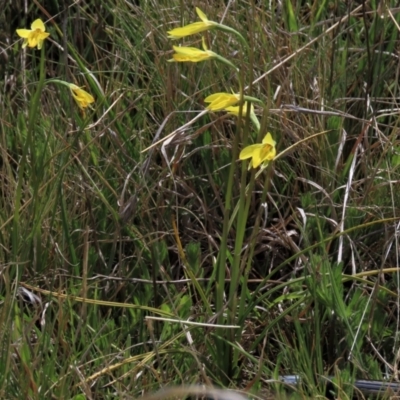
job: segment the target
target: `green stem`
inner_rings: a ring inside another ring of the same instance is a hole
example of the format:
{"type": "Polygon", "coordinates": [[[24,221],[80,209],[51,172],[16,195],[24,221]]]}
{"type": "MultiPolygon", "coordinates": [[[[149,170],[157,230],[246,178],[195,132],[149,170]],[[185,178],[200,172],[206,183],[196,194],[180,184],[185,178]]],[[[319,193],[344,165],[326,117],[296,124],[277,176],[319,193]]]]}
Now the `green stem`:
{"type": "Polygon", "coordinates": [[[37,111],[39,107],[41,94],[44,84],[45,76],[44,68],[45,62],[45,46],[44,42],[41,49],[40,66],[40,71],[39,80],[36,91],[32,99],[31,105],[29,113],[28,126],[28,133],[32,131],[36,120],[37,115],[37,111]]]}
{"type": "MultiPolygon", "coordinates": [[[[40,62],[39,81],[35,92],[31,101],[28,119],[28,124],[26,133],[26,137],[18,172],[18,182],[16,192],[14,207],[12,243],[14,260],[17,262],[18,258],[20,239],[19,231],[20,223],[20,209],[22,194],[22,187],[24,182],[28,151],[30,151],[31,159],[31,171],[32,175],[31,177],[33,186],[37,188],[38,184],[36,181],[34,170],[35,170],[35,146],[33,134],[40,102],[41,93],[44,85],[45,71],[44,73],[45,57],[45,44],[43,44],[41,51],[40,62]]],[[[18,275],[20,275],[22,271],[18,270],[18,275]]]]}
{"type": "Polygon", "coordinates": [[[216,24],[215,28],[222,31],[227,33],[231,33],[235,35],[239,40],[242,45],[243,45],[245,49],[248,49],[249,47],[247,42],[244,38],[239,32],[232,28],[224,25],[222,24],[216,24]]]}
{"type": "Polygon", "coordinates": [[[256,103],[263,107],[265,107],[265,106],[264,102],[257,98],[252,96],[244,95],[244,99],[245,101],[249,101],[253,103],[256,103]]]}
{"type": "MultiPolygon", "coordinates": [[[[226,191],[224,220],[222,237],[217,268],[217,281],[216,302],[217,312],[221,312],[219,316],[219,323],[223,324],[225,319],[221,311],[223,307],[225,280],[225,273],[227,254],[227,241],[230,229],[233,223],[233,217],[231,218],[233,187],[236,166],[239,150],[239,142],[242,138],[243,144],[247,143],[248,134],[250,126],[251,119],[259,132],[260,124],[255,114],[251,112],[251,106],[249,102],[246,111],[245,125],[242,122],[244,100],[264,104],[256,98],[249,96],[244,96],[244,74],[243,67],[240,71],[228,60],[220,56],[216,56],[218,60],[230,66],[235,68],[238,74],[240,89],[239,112],[237,124],[237,131],[233,141],[232,158],[226,191]]],[[[242,163],[241,181],[240,188],[240,198],[237,206],[236,233],[234,251],[230,269],[231,273],[231,279],[229,287],[229,293],[227,315],[228,324],[235,324],[237,313],[238,291],[240,276],[242,251],[248,213],[250,206],[250,201],[246,201],[246,196],[251,197],[252,189],[254,185],[254,171],[252,175],[248,193],[246,187],[247,172],[245,164],[242,163]]],[[[234,343],[235,339],[235,332],[229,332],[219,331],[218,336],[229,340],[220,344],[223,351],[223,359],[221,363],[222,370],[230,377],[236,373],[237,361],[237,356],[229,344],[229,342],[234,343]]],[[[251,60],[253,59],[251,50],[243,36],[233,29],[219,24],[218,29],[234,34],[237,36],[244,47],[243,50],[248,52],[251,60]]],[[[241,65],[244,65],[243,52],[241,52],[242,57],[241,65]]]]}
{"type": "MultiPolygon", "coordinates": [[[[245,271],[243,275],[242,287],[247,289],[247,282],[253,263],[252,261],[256,244],[256,238],[261,222],[261,218],[264,213],[260,210],[258,214],[255,222],[253,231],[249,240],[249,247],[246,266],[245,271]]],[[[263,191],[261,195],[261,199],[260,204],[264,204],[270,187],[273,171],[273,163],[270,163],[267,168],[267,172],[265,180],[263,187],[263,191]]],[[[246,209],[250,206],[251,200],[252,187],[249,186],[254,184],[255,180],[255,175],[253,172],[251,179],[247,192],[246,209]]],[[[244,293],[242,293],[238,313],[239,316],[245,315],[245,308],[247,299],[244,293]]],[[[245,321],[239,321],[242,325],[245,321]]]]}
{"type": "Polygon", "coordinates": [[[216,53],[215,52],[212,58],[214,58],[224,64],[232,68],[237,72],[238,72],[238,68],[231,62],[227,59],[221,56],[216,53]]]}
{"type": "MultiPolygon", "coordinates": [[[[227,251],[227,242],[231,226],[230,221],[230,216],[232,208],[232,204],[233,188],[236,165],[236,161],[238,157],[238,153],[240,136],[241,120],[240,116],[243,105],[243,92],[242,75],[239,75],[241,105],[240,106],[237,130],[233,142],[232,155],[225,197],[225,205],[223,227],[220,250],[218,255],[217,266],[216,297],[216,311],[218,313],[218,324],[223,325],[225,321],[224,312],[223,314],[225,286],[227,251]]],[[[229,376],[232,368],[231,361],[231,349],[227,341],[228,337],[227,333],[225,329],[220,328],[216,333],[221,339],[218,344],[219,349],[219,353],[223,356],[219,363],[222,371],[229,376]]],[[[235,312],[231,310],[236,306],[229,305],[231,311],[227,310],[230,315],[235,312]]],[[[232,280],[234,280],[234,272],[232,270],[232,280]]],[[[232,315],[228,316],[228,320],[232,320],[232,315]]],[[[234,284],[231,280],[230,288],[234,284]]]]}
{"type": "MultiPolygon", "coordinates": [[[[238,296],[239,284],[243,270],[240,265],[244,262],[242,252],[244,239],[249,210],[251,201],[250,201],[255,181],[253,170],[249,184],[246,188],[247,172],[246,164],[242,163],[240,190],[240,195],[238,205],[238,209],[236,229],[235,245],[231,270],[231,280],[229,294],[229,310],[228,314],[229,318],[228,323],[236,325],[238,312],[238,296]]],[[[248,133],[250,130],[250,121],[252,116],[250,104],[248,105],[242,138],[246,145],[248,138],[248,133]]],[[[233,348],[233,354],[231,364],[236,370],[232,372],[234,377],[238,371],[237,371],[239,352],[233,348]]],[[[234,344],[237,333],[231,330],[230,342],[234,344]]],[[[242,292],[241,297],[245,297],[245,293],[246,287],[242,285],[242,292]]],[[[240,121],[237,123],[240,125],[240,121]]],[[[259,131],[259,123],[258,128],[259,131]]]]}
{"type": "Polygon", "coordinates": [[[254,113],[251,113],[250,116],[251,121],[252,121],[256,128],[257,133],[261,132],[260,131],[260,123],[257,117],[254,113]]]}
{"type": "MultiPolygon", "coordinates": [[[[34,253],[35,255],[34,260],[41,260],[41,239],[40,206],[41,198],[39,195],[39,190],[41,182],[43,178],[43,171],[36,153],[36,147],[33,135],[38,112],[41,101],[41,95],[45,82],[45,58],[44,43],[41,50],[40,67],[40,72],[38,85],[32,101],[30,112],[30,119],[28,128],[32,135],[30,135],[30,141],[29,145],[31,157],[31,183],[33,192],[32,217],[32,231],[31,235],[34,248],[34,253]]],[[[39,265],[34,265],[36,271],[39,265]]]]}

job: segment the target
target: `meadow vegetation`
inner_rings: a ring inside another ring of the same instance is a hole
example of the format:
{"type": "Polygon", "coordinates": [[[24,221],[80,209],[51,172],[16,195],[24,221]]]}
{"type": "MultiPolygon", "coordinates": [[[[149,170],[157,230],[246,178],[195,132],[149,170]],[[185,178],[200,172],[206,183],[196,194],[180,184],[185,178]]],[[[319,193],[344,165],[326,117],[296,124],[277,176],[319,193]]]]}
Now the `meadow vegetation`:
{"type": "Polygon", "coordinates": [[[85,0],[0,1],[0,306],[0,399],[134,399],[172,385],[205,385],[233,389],[262,400],[283,389],[278,376],[297,374],[303,382],[296,388],[298,397],[324,398],[328,379],[338,399],[353,398],[355,378],[399,381],[400,346],[399,193],[400,174],[399,109],[399,51],[400,11],[396,1],[353,1],[249,0],[227,1],[85,0]],[[208,28],[189,36],[170,38],[167,32],[200,20],[195,7],[224,28],[208,28]],[[192,62],[170,61],[183,45],[208,50],[224,58],[192,62]],[[33,43],[19,37],[37,18],[44,21],[46,33],[33,43]],[[223,108],[213,108],[213,93],[233,93],[223,108]],[[257,159],[253,152],[263,148],[265,159],[257,159]]]}

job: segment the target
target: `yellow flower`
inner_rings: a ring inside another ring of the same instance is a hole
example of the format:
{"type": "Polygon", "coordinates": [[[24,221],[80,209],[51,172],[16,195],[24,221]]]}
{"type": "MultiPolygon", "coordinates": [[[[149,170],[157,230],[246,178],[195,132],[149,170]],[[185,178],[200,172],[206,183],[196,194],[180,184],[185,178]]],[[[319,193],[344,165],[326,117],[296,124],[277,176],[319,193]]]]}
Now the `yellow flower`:
{"type": "Polygon", "coordinates": [[[262,144],[256,144],[245,147],[240,153],[239,158],[241,160],[252,158],[249,165],[249,170],[251,167],[256,168],[262,164],[263,164],[263,167],[267,166],[269,162],[275,158],[276,154],[276,149],[275,147],[276,143],[273,139],[271,133],[267,133],[263,140],[262,139],[262,144]]]}
{"type": "Polygon", "coordinates": [[[225,109],[228,107],[233,106],[238,103],[240,99],[240,95],[238,94],[234,94],[222,92],[220,93],[216,93],[209,96],[203,100],[207,103],[211,103],[206,107],[208,110],[215,111],[225,109]]]}
{"type": "Polygon", "coordinates": [[[202,22],[198,22],[187,25],[183,27],[177,28],[167,32],[168,34],[168,38],[173,39],[177,39],[181,38],[205,31],[219,26],[219,24],[215,22],[209,20],[206,16],[200,9],[196,7],[196,12],[202,22]]]}
{"type": "Polygon", "coordinates": [[[173,59],[168,61],[185,62],[198,62],[218,57],[217,54],[207,49],[207,47],[203,38],[202,42],[204,51],[197,48],[191,47],[183,47],[173,46],[174,51],[177,52],[173,55],[173,59]]]}
{"type": "Polygon", "coordinates": [[[95,101],[93,96],[84,90],[74,84],[70,83],[67,85],[70,87],[72,95],[76,102],[79,107],[83,110],[95,101]]]}
{"type": "MultiPolygon", "coordinates": [[[[231,106],[223,108],[225,109],[223,110],[226,111],[230,114],[239,117],[240,106],[231,106]]],[[[245,102],[242,108],[242,112],[244,116],[245,115],[247,110],[248,102],[245,102]]],[[[254,107],[252,103],[250,103],[250,115],[254,114],[254,107]]]]}
{"type": "Polygon", "coordinates": [[[41,50],[43,42],[50,34],[45,32],[45,25],[41,19],[36,19],[31,26],[31,30],[25,29],[17,29],[16,31],[19,36],[25,39],[21,48],[25,48],[27,45],[32,48],[37,46],[37,48],[41,50]]]}

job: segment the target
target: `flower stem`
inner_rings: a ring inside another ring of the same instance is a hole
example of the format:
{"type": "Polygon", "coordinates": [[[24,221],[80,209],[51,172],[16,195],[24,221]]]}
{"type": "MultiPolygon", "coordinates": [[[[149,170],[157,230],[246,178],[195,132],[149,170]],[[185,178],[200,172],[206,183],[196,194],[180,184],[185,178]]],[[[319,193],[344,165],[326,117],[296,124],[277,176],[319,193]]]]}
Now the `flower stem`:
{"type": "Polygon", "coordinates": [[[247,49],[249,48],[247,41],[244,38],[239,32],[232,28],[224,25],[223,24],[219,24],[215,27],[218,29],[227,33],[231,33],[235,35],[239,40],[242,45],[247,49]]]}
{"type": "Polygon", "coordinates": [[[227,59],[215,53],[215,59],[226,65],[227,65],[232,68],[237,72],[238,72],[238,68],[231,62],[227,59]]]}
{"type": "MultiPolygon", "coordinates": [[[[25,172],[27,164],[27,156],[29,151],[31,159],[31,173],[30,180],[35,192],[39,186],[35,174],[35,160],[36,154],[35,149],[34,136],[35,123],[39,107],[41,94],[44,84],[45,72],[44,68],[45,64],[45,44],[43,43],[41,50],[39,72],[39,81],[31,101],[28,117],[28,125],[22,127],[26,134],[25,143],[23,147],[22,155],[18,172],[18,182],[16,192],[14,207],[13,223],[12,244],[14,260],[17,261],[19,252],[19,244],[21,243],[19,231],[20,215],[20,210],[22,194],[22,187],[25,180],[25,172]]],[[[17,269],[17,280],[22,272],[21,270],[17,269]]]]}

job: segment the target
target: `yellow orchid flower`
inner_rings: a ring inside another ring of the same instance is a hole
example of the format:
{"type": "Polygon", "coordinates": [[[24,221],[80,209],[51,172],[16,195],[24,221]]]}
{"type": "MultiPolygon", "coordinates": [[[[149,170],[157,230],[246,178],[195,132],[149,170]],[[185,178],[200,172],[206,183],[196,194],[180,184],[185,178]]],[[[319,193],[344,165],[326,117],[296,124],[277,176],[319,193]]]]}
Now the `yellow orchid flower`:
{"type": "MultiPolygon", "coordinates": [[[[226,111],[230,114],[239,117],[240,107],[241,106],[230,106],[224,108],[224,111],[226,111]]],[[[245,102],[243,105],[242,109],[243,111],[241,112],[245,115],[247,109],[248,103],[249,102],[245,102]]],[[[251,102],[250,104],[250,115],[255,114],[254,110],[254,106],[251,102]]]]}
{"type": "Polygon", "coordinates": [[[220,58],[217,54],[209,50],[208,49],[203,38],[202,42],[204,51],[197,48],[191,47],[183,47],[173,46],[175,53],[173,55],[173,59],[169,60],[171,62],[175,61],[178,62],[199,62],[210,59],[215,58],[220,58]]]}
{"type": "Polygon", "coordinates": [[[204,102],[209,103],[211,103],[205,108],[212,111],[216,111],[224,109],[230,106],[233,106],[238,103],[240,99],[240,95],[238,94],[234,94],[222,92],[218,93],[216,93],[209,96],[204,99],[204,102]]]}
{"type": "Polygon", "coordinates": [[[89,106],[90,108],[90,104],[94,102],[95,101],[93,96],[87,92],[76,85],[71,83],[67,84],[71,90],[72,95],[76,102],[79,107],[83,110],[89,106]]]}
{"type": "Polygon", "coordinates": [[[264,138],[261,144],[256,144],[245,147],[239,154],[239,159],[244,160],[250,158],[252,158],[249,165],[249,170],[251,167],[256,168],[263,164],[263,167],[267,166],[269,162],[275,158],[276,154],[276,149],[275,147],[276,143],[273,139],[271,133],[268,132],[264,138]]]}
{"type": "Polygon", "coordinates": [[[198,33],[214,28],[220,25],[215,22],[208,20],[207,16],[198,8],[196,6],[196,12],[201,20],[201,22],[192,23],[183,27],[177,28],[167,32],[168,34],[168,38],[173,39],[177,39],[192,35],[198,33]]]}
{"type": "Polygon", "coordinates": [[[42,48],[43,41],[51,34],[45,32],[45,25],[41,19],[36,19],[31,25],[31,30],[25,29],[17,29],[16,32],[21,38],[25,38],[22,47],[24,49],[27,45],[32,48],[37,46],[38,50],[42,48]]]}

